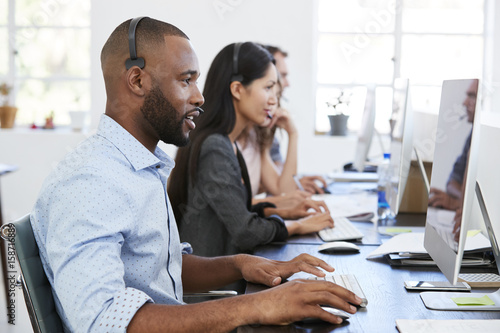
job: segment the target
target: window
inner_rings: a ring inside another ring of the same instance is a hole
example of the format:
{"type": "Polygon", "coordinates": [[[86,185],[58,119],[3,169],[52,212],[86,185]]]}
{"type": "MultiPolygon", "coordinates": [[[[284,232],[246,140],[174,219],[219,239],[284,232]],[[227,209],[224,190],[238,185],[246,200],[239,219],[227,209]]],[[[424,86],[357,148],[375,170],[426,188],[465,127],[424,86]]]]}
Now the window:
{"type": "Polygon", "coordinates": [[[381,133],[389,132],[389,120],[392,110],[392,84],[395,78],[404,77],[410,79],[413,110],[438,113],[442,80],[461,78],[481,78],[483,72],[485,1],[453,0],[318,0],[317,13],[317,51],[316,132],[328,132],[330,128],[327,115],[332,113],[333,109],[328,107],[326,103],[341,91],[351,94],[351,102],[349,106],[349,129],[354,131],[359,128],[364,107],[364,98],[367,85],[376,85],[376,129],[381,133]]]}
{"type": "Polygon", "coordinates": [[[90,107],[90,0],[9,0],[0,2],[0,44],[9,46],[0,49],[0,82],[5,82],[15,88],[10,102],[18,108],[16,119],[16,125],[30,125],[34,123],[39,126],[43,126],[46,117],[53,113],[55,124],[64,125],[70,122],[68,111],[88,111],[90,107]]]}

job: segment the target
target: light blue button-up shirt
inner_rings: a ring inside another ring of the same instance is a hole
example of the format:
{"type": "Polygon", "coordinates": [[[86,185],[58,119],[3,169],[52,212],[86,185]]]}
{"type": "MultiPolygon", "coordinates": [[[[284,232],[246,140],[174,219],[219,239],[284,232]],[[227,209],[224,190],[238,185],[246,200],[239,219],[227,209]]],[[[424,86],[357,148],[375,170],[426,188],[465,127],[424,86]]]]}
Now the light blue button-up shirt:
{"type": "Polygon", "coordinates": [[[157,147],[154,155],[110,117],[103,115],[96,134],[85,140],[58,165],[45,182],[31,215],[31,221],[46,274],[52,286],[57,308],[67,331],[76,332],[125,332],[128,324],[138,309],[147,301],[165,304],[181,304],[183,297],[181,275],[183,247],[180,243],[177,228],[166,190],[167,178],[175,162],[157,147]]]}

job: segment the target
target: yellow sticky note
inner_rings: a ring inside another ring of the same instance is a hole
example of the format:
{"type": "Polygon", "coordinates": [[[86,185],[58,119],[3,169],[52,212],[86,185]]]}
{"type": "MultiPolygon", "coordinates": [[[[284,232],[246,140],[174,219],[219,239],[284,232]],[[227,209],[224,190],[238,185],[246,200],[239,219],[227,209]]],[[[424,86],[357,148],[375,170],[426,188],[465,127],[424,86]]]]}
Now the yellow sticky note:
{"type": "Polygon", "coordinates": [[[469,230],[467,233],[467,237],[473,237],[482,231],[479,230],[469,230]]]}
{"type": "Polygon", "coordinates": [[[386,233],[403,233],[412,232],[412,230],[411,229],[403,228],[386,228],[386,233]]]}
{"type": "Polygon", "coordinates": [[[495,303],[486,295],[482,296],[484,297],[462,297],[450,298],[459,306],[480,306],[491,305],[495,305],[495,303]]]}

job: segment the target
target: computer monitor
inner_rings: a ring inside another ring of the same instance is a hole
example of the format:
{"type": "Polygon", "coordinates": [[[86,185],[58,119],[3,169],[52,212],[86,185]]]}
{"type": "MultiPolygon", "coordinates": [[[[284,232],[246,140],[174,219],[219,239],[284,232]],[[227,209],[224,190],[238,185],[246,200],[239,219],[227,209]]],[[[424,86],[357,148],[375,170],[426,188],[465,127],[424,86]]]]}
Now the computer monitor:
{"type": "Polygon", "coordinates": [[[479,117],[478,88],[479,80],[475,79],[467,80],[447,80],[443,81],[433,164],[430,187],[431,187],[425,228],[424,247],[450,283],[456,284],[461,264],[468,227],[467,226],[474,197],[474,185],[476,177],[477,159],[479,144],[479,117]],[[447,201],[433,202],[433,196],[444,196],[446,193],[450,199],[457,195],[455,202],[447,201]],[[430,205],[439,205],[434,208],[430,205]],[[461,210],[461,214],[456,213],[461,210]]]}
{"type": "Polygon", "coordinates": [[[386,197],[391,211],[394,216],[398,214],[402,198],[406,185],[411,163],[413,144],[413,111],[411,105],[411,100],[409,90],[409,79],[399,78],[394,81],[393,92],[393,113],[391,119],[391,128],[392,126],[390,153],[391,155],[390,160],[391,172],[390,183],[386,191],[386,197]]]}
{"type": "Polygon", "coordinates": [[[500,114],[495,113],[483,114],[481,115],[480,138],[481,145],[479,151],[475,191],[480,212],[479,216],[474,216],[474,220],[485,223],[479,226],[471,223],[474,229],[484,229],[483,233],[487,235],[490,241],[497,268],[497,274],[500,274],[500,207],[497,203],[500,196],[500,173],[497,168],[500,163],[500,156],[497,148],[500,141],[500,114]]]}
{"type": "Polygon", "coordinates": [[[367,86],[367,90],[366,94],[364,110],[363,114],[362,121],[358,134],[357,146],[353,163],[353,168],[359,172],[365,171],[365,167],[374,131],[375,117],[375,86],[367,86]]]}
{"type": "MultiPolygon", "coordinates": [[[[492,201],[496,201],[500,192],[498,187],[491,193],[489,193],[489,198],[486,199],[482,192],[481,187],[478,181],[476,181],[475,191],[481,212],[486,228],[487,233],[492,247],[492,250],[497,268],[497,271],[500,272],[500,246],[499,248],[500,240],[500,217],[498,207],[498,205],[492,205],[492,201]],[[489,217],[493,215],[493,219],[489,217]],[[486,201],[490,202],[487,205],[486,201]],[[491,210],[492,214],[489,214],[491,210]]],[[[498,181],[495,185],[500,185],[498,181]]],[[[497,174],[499,173],[495,172],[497,174]]]]}
{"type": "MultiPolygon", "coordinates": [[[[484,223],[485,229],[484,233],[489,237],[498,272],[500,272],[500,207],[497,203],[500,192],[500,174],[497,167],[500,160],[496,143],[500,141],[500,116],[495,122],[492,118],[486,119],[487,114],[480,115],[483,120],[480,126],[476,127],[479,122],[476,109],[476,117],[474,121],[469,162],[469,169],[477,167],[475,178],[471,172],[467,172],[467,179],[463,207],[469,211],[468,215],[474,215],[470,221],[464,211],[457,256],[461,257],[463,253],[463,247],[468,230],[467,225],[473,226],[475,230],[478,226],[473,219],[484,223]],[[472,204],[478,202],[480,213],[468,209],[472,204]],[[476,132],[479,127],[481,133],[476,132]],[[481,145],[479,145],[479,137],[481,145]]],[[[500,311],[500,289],[493,292],[478,289],[475,293],[431,292],[426,292],[419,294],[427,308],[439,310],[475,310],[500,311]],[[458,297],[460,301],[460,307],[455,301],[458,297]],[[475,303],[467,305],[470,299],[475,303]]],[[[497,287],[500,279],[497,274],[483,272],[485,273],[460,274],[464,281],[474,282],[484,287],[497,287]]],[[[447,255],[434,253],[434,259],[447,255]]]]}
{"type": "Polygon", "coordinates": [[[430,192],[430,185],[424,165],[423,161],[417,148],[415,147],[414,146],[414,150],[418,165],[419,170],[423,181],[424,183],[424,187],[427,194],[428,196],[430,192]]]}

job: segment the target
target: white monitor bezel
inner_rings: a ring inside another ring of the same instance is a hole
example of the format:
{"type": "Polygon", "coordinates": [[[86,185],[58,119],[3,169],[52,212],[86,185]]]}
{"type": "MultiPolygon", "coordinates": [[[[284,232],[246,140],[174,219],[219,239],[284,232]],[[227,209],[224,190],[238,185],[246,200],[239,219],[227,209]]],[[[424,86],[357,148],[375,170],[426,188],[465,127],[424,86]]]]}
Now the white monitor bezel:
{"type": "Polygon", "coordinates": [[[353,163],[353,168],[359,172],[363,172],[373,137],[374,132],[376,111],[375,98],[375,86],[367,86],[364,109],[363,114],[361,126],[358,132],[358,138],[355,155],[353,163]]]}
{"type": "MultiPolygon", "coordinates": [[[[457,252],[450,248],[433,227],[428,223],[425,224],[424,246],[441,271],[451,284],[456,284],[461,265],[467,232],[467,227],[470,216],[473,201],[475,196],[474,189],[476,179],[480,129],[480,85],[478,82],[478,90],[476,100],[476,106],[472,130],[471,144],[470,146],[468,164],[465,177],[465,183],[459,240],[457,252]]],[[[444,80],[442,92],[445,90],[445,86],[453,82],[462,80],[444,80]]],[[[443,103],[441,103],[440,110],[440,114],[442,111],[443,103]]],[[[443,94],[440,100],[443,101],[443,94]]],[[[469,79],[467,80],[473,82],[469,79]]]]}
{"type": "Polygon", "coordinates": [[[395,102],[396,89],[404,91],[404,99],[402,107],[398,112],[403,112],[396,117],[401,117],[397,121],[402,123],[403,130],[400,144],[395,142],[395,138],[391,137],[391,165],[393,172],[391,179],[391,185],[388,190],[387,197],[391,211],[394,215],[398,214],[403,194],[404,193],[410,168],[413,146],[413,112],[411,102],[409,80],[404,78],[399,78],[394,81],[393,103],[395,102]],[[395,160],[396,153],[399,153],[399,161],[395,160]],[[396,180],[396,184],[392,183],[396,180]]]}

